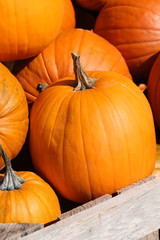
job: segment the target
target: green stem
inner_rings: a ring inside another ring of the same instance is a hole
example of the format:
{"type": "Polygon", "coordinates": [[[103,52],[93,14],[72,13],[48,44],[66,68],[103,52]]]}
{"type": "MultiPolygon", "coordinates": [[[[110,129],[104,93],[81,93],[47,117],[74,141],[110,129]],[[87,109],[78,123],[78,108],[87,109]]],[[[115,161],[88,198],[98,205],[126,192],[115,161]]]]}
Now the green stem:
{"type": "Polygon", "coordinates": [[[12,168],[11,163],[9,158],[3,149],[1,145],[0,146],[0,153],[5,163],[6,168],[6,172],[3,180],[2,181],[1,185],[0,186],[0,190],[4,191],[6,190],[10,191],[16,189],[20,189],[22,184],[22,183],[26,182],[16,174],[12,168]]]}
{"type": "Polygon", "coordinates": [[[74,71],[75,75],[76,81],[77,86],[74,89],[74,91],[79,91],[87,89],[89,89],[93,88],[93,86],[95,82],[97,79],[89,77],[85,71],[83,69],[80,62],[80,55],[77,54],[73,52],[70,54],[72,55],[74,71]]]}

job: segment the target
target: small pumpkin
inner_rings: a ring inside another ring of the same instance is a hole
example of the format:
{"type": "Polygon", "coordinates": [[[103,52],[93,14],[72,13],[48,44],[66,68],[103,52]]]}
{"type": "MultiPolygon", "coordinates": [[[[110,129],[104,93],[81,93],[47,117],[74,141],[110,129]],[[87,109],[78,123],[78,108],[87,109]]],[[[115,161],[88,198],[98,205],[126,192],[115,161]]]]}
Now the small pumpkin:
{"type": "Polygon", "coordinates": [[[151,105],[152,111],[153,111],[153,115],[155,120],[155,122],[159,129],[160,129],[160,54],[159,54],[153,66],[152,67],[148,80],[148,98],[151,105]]]}
{"type": "Polygon", "coordinates": [[[0,174],[1,185],[0,186],[0,213],[1,211],[0,218],[0,223],[25,223],[23,222],[30,223],[43,223],[45,224],[55,220],[57,220],[58,214],[59,216],[61,212],[59,202],[57,197],[55,193],[51,187],[46,182],[33,172],[14,172],[11,165],[10,160],[7,155],[0,144],[0,153],[4,160],[6,167],[6,171],[5,175],[0,174]]]}
{"type": "Polygon", "coordinates": [[[1,34],[0,43],[0,61],[8,61],[28,58],[34,56],[38,54],[46,47],[47,47],[60,31],[62,23],[64,8],[64,0],[23,0],[15,1],[11,2],[10,0],[0,0],[0,14],[2,21],[0,21],[0,36],[1,34]]]}
{"type": "Polygon", "coordinates": [[[75,75],[63,79],[46,88],[37,98],[32,107],[30,117],[30,150],[33,163],[36,170],[55,187],[62,196],[73,201],[82,203],[98,197],[107,193],[111,194],[124,187],[142,179],[148,176],[152,173],[155,164],[156,146],[155,132],[153,118],[151,109],[147,99],[140,89],[129,79],[124,76],[114,72],[96,71],[85,72],[81,67],[79,55],[72,53],[74,61],[74,67],[75,75]]]}
{"type": "Polygon", "coordinates": [[[105,5],[101,10],[97,18],[95,25],[94,32],[95,32],[106,39],[111,43],[119,49],[126,61],[131,73],[133,77],[139,80],[145,79],[144,80],[148,79],[149,72],[155,60],[155,54],[159,51],[160,47],[160,0],[141,0],[137,1],[133,0],[116,0],[112,1],[108,1],[105,5]]]}
{"type": "Polygon", "coordinates": [[[17,62],[14,69],[14,73],[16,77],[22,85],[27,97],[28,102],[34,102],[37,97],[39,93],[36,89],[37,85],[41,82],[45,84],[49,85],[56,81],[73,73],[73,65],[72,60],[70,56],[71,52],[78,52],[82,56],[81,61],[83,65],[85,70],[97,70],[114,71],[122,74],[132,79],[125,61],[119,51],[112,45],[107,41],[101,37],[94,33],[88,30],[78,29],[71,29],[63,32],[41,53],[37,57],[27,60],[17,62]]]}
{"type": "Polygon", "coordinates": [[[98,11],[99,10],[104,6],[107,1],[108,0],[75,0],[76,3],[82,7],[87,9],[90,10],[98,11]]]}
{"type": "MultiPolygon", "coordinates": [[[[15,158],[20,151],[25,141],[28,130],[28,121],[29,123],[28,114],[28,106],[25,94],[23,89],[21,85],[15,77],[1,62],[0,65],[0,143],[9,157],[11,159],[15,158]]],[[[4,166],[4,162],[0,156],[0,169],[4,166]]]]}

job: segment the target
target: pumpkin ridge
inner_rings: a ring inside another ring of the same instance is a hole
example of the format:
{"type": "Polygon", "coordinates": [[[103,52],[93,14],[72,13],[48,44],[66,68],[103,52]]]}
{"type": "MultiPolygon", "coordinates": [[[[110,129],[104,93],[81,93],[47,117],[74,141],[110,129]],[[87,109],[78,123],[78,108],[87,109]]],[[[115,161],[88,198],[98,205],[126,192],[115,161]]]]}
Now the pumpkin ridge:
{"type": "MultiPolygon", "coordinates": [[[[16,35],[17,39],[16,40],[20,39],[18,37],[18,30],[19,28],[17,22],[17,18],[15,18],[16,31],[16,35]]],[[[14,12],[15,16],[17,16],[16,11],[16,3],[15,5],[16,0],[13,0],[14,12]]],[[[16,46],[16,53],[19,52],[18,46],[20,45],[18,43],[16,46]]],[[[11,44],[8,45],[11,46],[11,44]]]]}
{"type": "Polygon", "coordinates": [[[160,42],[160,40],[156,40],[152,41],[144,41],[138,42],[134,42],[122,43],[114,45],[116,46],[121,46],[130,45],[134,45],[138,44],[139,45],[140,44],[141,46],[141,44],[154,43],[160,42]]]}
{"type": "MultiPolygon", "coordinates": [[[[117,27],[113,28],[113,27],[106,30],[110,31],[114,31],[125,30],[144,30],[149,31],[147,30],[155,32],[156,31],[160,31],[160,29],[156,28],[157,29],[148,28],[134,27],[121,27],[115,28],[117,27]]],[[[104,31],[107,29],[101,28],[97,29],[100,31],[104,31]]],[[[139,41],[138,43],[140,43],[139,41]]]]}
{"type": "MultiPolygon", "coordinates": [[[[58,117],[59,113],[59,111],[63,103],[68,96],[72,97],[73,95],[72,93],[72,96],[70,92],[66,95],[65,95],[61,101],[61,103],[60,103],[58,108],[56,117],[53,125],[50,132],[52,132],[50,134],[50,138],[49,142],[51,143],[51,140],[53,132],[55,127],[55,123],[58,117]]],[[[52,145],[49,145],[49,149],[51,146],[52,145]]],[[[49,113],[48,114],[49,116],[49,113]]]]}
{"type": "MultiPolygon", "coordinates": [[[[99,112],[99,108],[96,100],[94,96],[94,93],[96,90],[96,95],[98,91],[98,93],[101,93],[98,88],[97,89],[93,89],[94,91],[94,92],[92,90],[92,92],[90,91],[91,94],[93,99],[94,99],[95,104],[97,107],[97,111],[99,114],[102,124],[106,137],[108,143],[110,155],[113,160],[113,158],[111,152],[111,146],[109,141],[108,140],[107,131],[106,131],[102,115],[100,111],[99,112]]],[[[113,173],[112,184],[114,186],[116,186],[115,180],[114,176],[116,175],[114,174],[113,173]]],[[[114,172],[115,167],[114,166],[114,161],[111,161],[112,165],[112,171],[114,172]]],[[[112,105],[113,105],[109,98],[104,94],[102,94],[100,95],[104,95],[108,102],[108,99],[111,104],[112,105]]]]}
{"type": "Polygon", "coordinates": [[[148,58],[152,56],[157,53],[155,50],[154,52],[145,54],[140,56],[137,56],[130,58],[127,59],[126,57],[126,59],[128,62],[135,59],[139,59],[137,58],[142,59],[148,57],[148,58]]]}
{"type": "Polygon", "coordinates": [[[52,84],[51,78],[52,79],[49,73],[45,60],[44,56],[44,52],[42,51],[40,55],[42,59],[44,66],[45,71],[48,77],[48,78],[44,80],[47,82],[48,85],[50,85],[52,84]],[[45,80],[50,80],[48,81],[45,80]]]}
{"type": "MultiPolygon", "coordinates": [[[[0,198],[1,200],[3,196],[3,202],[7,202],[7,200],[9,192],[7,191],[0,191],[0,198]]],[[[6,215],[2,214],[3,217],[2,222],[4,222],[5,218],[5,216],[6,215]]],[[[2,211],[6,211],[6,209],[2,209],[2,211]]],[[[0,208],[0,210],[1,210],[1,209],[0,208]]],[[[8,217],[8,214],[7,215],[8,217]]]]}
{"type": "Polygon", "coordinates": [[[26,203],[24,205],[28,207],[26,207],[28,214],[29,218],[29,222],[31,222],[32,218],[32,213],[31,215],[30,208],[28,202],[28,197],[27,199],[24,191],[25,189],[25,191],[28,189],[24,188],[24,184],[23,186],[23,191],[20,191],[19,194],[23,197],[23,201],[26,203]]]}
{"type": "MultiPolygon", "coordinates": [[[[73,95],[69,94],[65,97],[61,103],[60,107],[61,107],[63,103],[66,99],[66,97],[70,97],[70,99],[69,99],[67,104],[67,108],[66,112],[67,112],[66,116],[67,116],[65,120],[64,128],[63,132],[62,147],[62,152],[61,156],[62,160],[61,158],[62,162],[61,160],[62,165],[63,173],[64,182],[66,183],[66,187],[70,193],[70,189],[68,187],[67,181],[65,181],[66,177],[65,170],[65,163],[64,158],[65,160],[64,153],[64,149],[65,143],[64,145],[65,135],[65,131],[67,124],[67,120],[69,113],[68,115],[69,106],[69,102],[70,104],[72,97],[73,99],[74,94],[75,93],[71,94],[73,95]]],[[[59,114],[59,110],[56,112],[58,112],[57,117],[59,114]]],[[[54,124],[53,131],[55,126],[54,124]]],[[[57,119],[56,117],[55,121],[56,123],[56,119],[57,119]]],[[[52,134],[51,135],[52,137],[52,134]]]]}
{"type": "MultiPolygon", "coordinates": [[[[21,77],[22,79],[23,85],[25,81],[25,85],[24,89],[25,93],[29,94],[31,97],[32,98],[36,99],[37,95],[36,97],[35,92],[34,86],[27,81],[25,77],[24,78],[22,74],[21,77]],[[28,87],[26,87],[27,84],[28,87]]],[[[30,67],[29,69],[28,63],[26,66],[28,70],[27,71],[31,72],[30,67]]]]}
{"type": "MultiPolygon", "coordinates": [[[[43,205],[43,209],[44,207],[44,205],[47,210],[49,216],[51,217],[51,214],[47,206],[46,201],[44,198],[44,194],[40,194],[39,192],[41,188],[39,186],[38,191],[35,191],[35,187],[34,189],[34,196],[37,196],[37,198],[43,205]],[[43,195],[43,199],[42,197],[43,195]]],[[[28,188],[24,189],[28,192],[31,192],[33,193],[33,191],[29,191],[31,190],[28,188]]]]}
{"type": "MultiPolygon", "coordinates": [[[[85,151],[84,137],[82,128],[81,124],[82,126],[81,114],[79,115],[80,121],[81,135],[82,145],[85,158],[86,166],[87,166],[86,169],[87,174],[88,178],[88,184],[90,192],[90,200],[94,198],[93,197],[91,183],[89,171],[89,167],[88,169],[89,164],[87,163],[86,150],[85,151]]],[[[80,114],[81,112],[81,107],[82,109],[81,105],[82,99],[82,94],[84,93],[80,92],[80,102],[79,100],[80,104],[79,108],[80,110],[80,114]]]]}
{"type": "Polygon", "coordinates": [[[58,65],[57,61],[58,62],[57,58],[59,54],[57,54],[57,52],[59,48],[55,46],[57,46],[57,37],[54,42],[54,55],[55,63],[54,63],[56,70],[56,79],[61,79],[61,76],[59,74],[58,65]]]}
{"type": "MultiPolygon", "coordinates": [[[[16,205],[16,196],[15,192],[11,191],[10,194],[8,191],[7,195],[8,193],[9,195],[9,198],[13,200],[10,201],[11,206],[10,209],[9,213],[10,211],[10,218],[9,216],[10,220],[12,215],[13,217],[13,213],[15,213],[14,217],[15,216],[17,211],[16,212],[18,205],[17,203],[16,205]]],[[[12,222],[15,222],[16,219],[14,218],[12,218],[12,222]]],[[[18,192],[17,190],[16,194],[18,192]]]]}
{"type": "Polygon", "coordinates": [[[157,11],[154,11],[149,8],[138,6],[136,6],[128,4],[119,4],[119,5],[107,7],[107,11],[108,10],[115,8],[120,8],[118,7],[122,8],[121,7],[133,8],[145,10],[149,11],[154,14],[158,16],[160,16],[160,13],[159,15],[157,11]]]}
{"type": "MultiPolygon", "coordinates": [[[[4,109],[4,111],[0,113],[0,118],[2,118],[10,116],[10,114],[14,114],[15,111],[17,111],[16,115],[18,115],[18,112],[20,112],[20,114],[22,110],[20,109],[22,104],[23,104],[24,100],[25,99],[21,99],[22,101],[23,102],[18,102],[18,100],[16,104],[14,104],[13,108],[10,108],[4,109]],[[19,110],[20,111],[17,110],[19,109],[19,110]]],[[[28,115],[27,114],[25,119],[23,114],[23,119],[16,119],[16,122],[22,121],[28,119],[28,115]]],[[[5,105],[2,109],[7,106],[7,103],[6,106],[5,105]]],[[[8,102],[9,104],[9,99],[8,102]]]]}
{"type": "Polygon", "coordinates": [[[116,68],[121,60],[122,60],[122,55],[120,55],[120,58],[116,61],[114,65],[113,64],[110,70],[110,71],[114,71],[115,68],[116,70],[116,68]]]}
{"type": "MultiPolygon", "coordinates": [[[[123,122],[118,111],[117,112],[117,108],[116,106],[111,99],[111,98],[108,97],[106,93],[104,93],[102,89],[97,88],[97,90],[96,88],[97,92],[105,97],[108,102],[109,100],[109,102],[113,107],[116,111],[116,116],[117,114],[119,119],[120,125],[121,125],[123,129],[124,138],[127,144],[128,147],[127,135],[124,129],[126,129],[123,126],[124,126],[123,122]]],[[[117,188],[114,176],[116,175],[114,173],[113,176],[113,183],[115,187],[114,191],[114,193],[116,188],[117,190],[117,188]]],[[[127,179],[128,183],[129,181],[128,186],[130,182],[131,182],[130,179],[130,167],[128,168],[129,171],[128,176],[129,178],[127,179]]],[[[104,123],[102,115],[99,110],[99,114],[101,118],[103,125],[104,127],[104,123]]],[[[111,145],[109,141],[108,142],[108,143],[110,151],[111,153],[111,145]]],[[[114,163],[113,165],[114,161],[112,161],[113,170],[114,168],[115,170],[114,163]]],[[[128,156],[127,160],[128,158],[129,162],[128,160],[129,164],[128,165],[130,166],[130,160],[128,156]]],[[[107,137],[108,140],[107,132],[106,134],[106,129],[104,128],[105,129],[105,133],[107,137]]],[[[97,104],[95,100],[96,106],[97,104]]],[[[99,109],[98,107],[97,105],[97,109],[99,109]]],[[[113,155],[111,154],[110,154],[111,156],[113,155]]]]}
{"type": "MultiPolygon", "coordinates": [[[[5,191],[6,193],[6,199],[5,199],[8,203],[8,200],[6,200],[10,198],[10,194],[9,191],[5,191]]],[[[7,213],[7,217],[11,217],[8,215],[11,215],[11,212],[9,210],[7,213]]]]}

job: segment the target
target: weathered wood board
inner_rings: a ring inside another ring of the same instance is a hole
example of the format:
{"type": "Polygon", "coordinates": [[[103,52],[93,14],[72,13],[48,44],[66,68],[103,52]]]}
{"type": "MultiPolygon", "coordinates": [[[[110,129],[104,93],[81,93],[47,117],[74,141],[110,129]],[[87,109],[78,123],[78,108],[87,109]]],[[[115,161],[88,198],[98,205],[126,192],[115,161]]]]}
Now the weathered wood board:
{"type": "Polygon", "coordinates": [[[15,240],[19,239],[24,236],[34,232],[43,228],[45,226],[41,223],[8,223],[4,224],[0,223],[0,240],[15,240]]]}
{"type": "Polygon", "coordinates": [[[75,209],[69,216],[63,215],[59,216],[60,221],[27,236],[20,238],[23,240],[52,240],[50,239],[59,240],[86,240],[124,240],[149,240],[158,239],[158,230],[160,226],[160,178],[155,178],[140,185],[134,183],[134,187],[121,190],[118,195],[108,199],[96,203],[96,205],[92,204],[88,209],[81,209],[77,214],[75,209]]]}

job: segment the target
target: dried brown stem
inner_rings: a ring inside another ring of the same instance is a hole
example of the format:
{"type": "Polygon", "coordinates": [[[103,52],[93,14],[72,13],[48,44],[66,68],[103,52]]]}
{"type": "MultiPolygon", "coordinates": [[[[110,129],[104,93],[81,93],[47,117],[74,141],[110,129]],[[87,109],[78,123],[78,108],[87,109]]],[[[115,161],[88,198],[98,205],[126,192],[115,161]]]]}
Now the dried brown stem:
{"type": "Polygon", "coordinates": [[[87,89],[89,89],[93,88],[93,86],[95,82],[97,79],[89,77],[87,74],[83,69],[80,62],[80,55],[77,54],[73,52],[70,54],[72,55],[74,71],[76,79],[76,83],[77,85],[74,89],[74,91],[79,91],[87,89]]]}
{"type": "Polygon", "coordinates": [[[12,168],[10,160],[6,153],[4,151],[1,145],[0,146],[0,153],[5,163],[6,168],[6,172],[3,180],[2,181],[1,185],[0,186],[0,190],[4,191],[6,190],[10,191],[16,189],[20,189],[22,184],[22,183],[26,182],[16,174],[12,168]]]}
{"type": "Polygon", "coordinates": [[[36,89],[40,94],[44,89],[48,87],[48,85],[43,83],[39,83],[36,89]]]}

